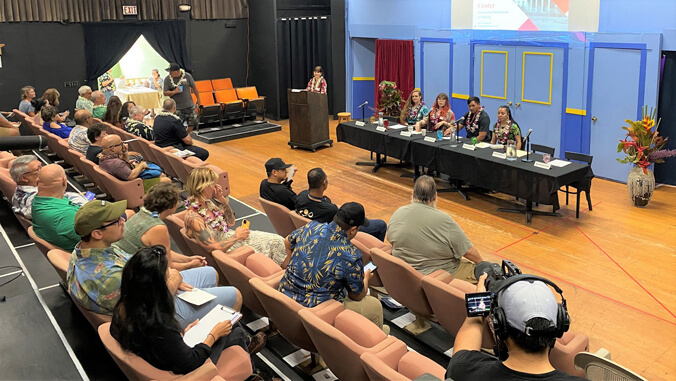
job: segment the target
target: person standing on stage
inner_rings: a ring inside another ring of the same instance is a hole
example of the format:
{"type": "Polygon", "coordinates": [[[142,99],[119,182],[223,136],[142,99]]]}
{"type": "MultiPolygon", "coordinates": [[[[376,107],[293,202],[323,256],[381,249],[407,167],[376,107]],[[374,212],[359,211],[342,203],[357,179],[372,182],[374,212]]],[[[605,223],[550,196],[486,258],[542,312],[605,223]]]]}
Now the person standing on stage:
{"type": "Polygon", "coordinates": [[[467,131],[467,138],[471,138],[476,137],[479,142],[490,140],[489,136],[490,128],[490,118],[487,112],[483,108],[480,103],[480,98],[473,96],[467,100],[469,110],[458,122],[458,128],[461,129],[465,127],[467,131]]]}
{"type": "Polygon", "coordinates": [[[176,63],[171,63],[166,70],[170,73],[164,80],[164,95],[170,97],[176,102],[176,113],[187,127],[188,135],[198,125],[199,121],[195,109],[201,103],[199,94],[193,77],[183,69],[176,63]],[[190,92],[192,91],[196,98],[196,105],[193,101],[190,92]]]}
{"type": "Polygon", "coordinates": [[[326,94],[327,92],[327,83],[323,75],[323,70],[321,66],[316,66],[313,72],[313,76],[308,83],[306,90],[317,93],[326,94]]]}

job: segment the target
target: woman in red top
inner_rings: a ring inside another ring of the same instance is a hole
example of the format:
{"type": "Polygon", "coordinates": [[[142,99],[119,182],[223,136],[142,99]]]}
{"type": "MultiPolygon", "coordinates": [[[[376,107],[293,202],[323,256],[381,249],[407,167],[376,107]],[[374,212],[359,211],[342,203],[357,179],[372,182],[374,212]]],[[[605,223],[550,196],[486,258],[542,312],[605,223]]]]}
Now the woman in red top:
{"type": "Polygon", "coordinates": [[[443,130],[445,135],[450,133],[451,127],[455,125],[455,117],[453,112],[450,108],[448,95],[441,93],[437,97],[431,111],[425,117],[425,118],[415,124],[415,130],[420,132],[421,128],[429,126],[429,130],[436,131],[440,129],[443,130]]]}
{"type": "Polygon", "coordinates": [[[306,90],[317,93],[327,94],[327,83],[323,76],[323,70],[321,66],[315,66],[313,73],[313,77],[308,83],[306,90]]]}

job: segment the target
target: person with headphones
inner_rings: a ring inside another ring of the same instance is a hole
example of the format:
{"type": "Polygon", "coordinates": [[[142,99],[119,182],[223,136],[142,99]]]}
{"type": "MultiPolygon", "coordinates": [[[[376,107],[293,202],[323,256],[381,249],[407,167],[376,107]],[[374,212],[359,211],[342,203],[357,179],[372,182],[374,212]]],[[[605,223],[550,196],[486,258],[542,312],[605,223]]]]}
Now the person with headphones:
{"type": "MultiPolygon", "coordinates": [[[[495,351],[496,357],[480,352],[484,325],[484,317],[468,317],[460,328],[455,339],[452,357],[448,367],[446,377],[455,381],[470,380],[560,380],[571,381],[585,379],[569,375],[553,368],[549,360],[549,353],[557,338],[569,329],[570,321],[561,289],[549,280],[535,276],[522,274],[511,277],[501,282],[493,291],[490,313],[488,317],[491,321],[496,342],[495,351]],[[552,286],[561,296],[563,302],[559,304],[548,285],[552,286]]],[[[487,274],[483,273],[479,279],[476,292],[485,292],[487,274]]]]}

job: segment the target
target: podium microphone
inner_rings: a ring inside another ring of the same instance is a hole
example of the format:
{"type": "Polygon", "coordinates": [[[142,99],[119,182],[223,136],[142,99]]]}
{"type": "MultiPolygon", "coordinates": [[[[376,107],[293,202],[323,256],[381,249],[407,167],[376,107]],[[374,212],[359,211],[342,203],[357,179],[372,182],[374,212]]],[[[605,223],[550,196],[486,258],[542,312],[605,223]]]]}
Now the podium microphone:
{"type": "Polygon", "coordinates": [[[358,106],[358,108],[362,108],[366,105],[368,105],[368,101],[365,101],[365,102],[358,106]]]}
{"type": "Polygon", "coordinates": [[[362,110],[362,123],[364,123],[365,115],[365,111],[364,106],[367,105],[368,105],[368,101],[363,101],[365,102],[358,106],[358,110],[360,107],[362,110]]]}
{"type": "Polygon", "coordinates": [[[533,160],[529,158],[530,146],[529,136],[530,136],[533,131],[531,128],[528,132],[524,139],[526,143],[526,151],[527,153],[526,158],[522,159],[522,161],[528,163],[533,162],[533,160]]]}

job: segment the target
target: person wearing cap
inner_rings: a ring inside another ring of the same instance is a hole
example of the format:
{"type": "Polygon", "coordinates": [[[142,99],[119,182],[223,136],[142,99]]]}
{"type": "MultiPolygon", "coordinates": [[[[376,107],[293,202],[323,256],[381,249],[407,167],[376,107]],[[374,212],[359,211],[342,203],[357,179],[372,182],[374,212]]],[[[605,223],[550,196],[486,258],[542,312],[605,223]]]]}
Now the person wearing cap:
{"type": "Polygon", "coordinates": [[[263,199],[283,205],[290,210],[294,210],[297,196],[292,189],[291,185],[293,181],[293,176],[298,169],[291,164],[287,164],[280,158],[271,158],[265,164],[266,173],[268,177],[261,182],[259,190],[260,195],[263,199]]]}
{"type": "Polygon", "coordinates": [[[209,151],[200,147],[193,145],[193,140],[189,133],[182,124],[181,119],[176,113],[176,102],[172,99],[165,99],[163,103],[162,111],[157,114],[153,124],[153,129],[155,140],[155,144],[159,147],[167,147],[171,146],[178,149],[184,150],[188,150],[194,153],[197,158],[204,161],[209,157],[209,151]]]}
{"type": "MultiPolygon", "coordinates": [[[[82,307],[99,314],[112,315],[116,304],[120,297],[120,290],[123,268],[134,253],[128,253],[112,244],[124,238],[126,200],[111,202],[103,200],[92,200],[79,209],[74,219],[75,230],[81,238],[81,242],[75,247],[71,256],[66,281],[70,294],[82,307]]],[[[212,267],[200,267],[179,272],[170,268],[167,273],[167,285],[174,298],[176,318],[182,330],[190,324],[201,318],[219,304],[239,310],[242,304],[242,296],[235,287],[216,287],[218,283],[218,275],[212,267]],[[198,288],[217,297],[201,306],[195,306],[179,298],[176,294],[198,288]]]]}
{"type": "Polygon", "coordinates": [[[176,102],[176,110],[174,111],[187,126],[187,132],[190,133],[199,123],[195,109],[200,103],[200,96],[194,80],[191,74],[187,73],[176,63],[171,63],[166,70],[170,74],[164,80],[163,90],[165,96],[169,97],[176,102]],[[196,96],[197,104],[193,103],[190,91],[196,96]]]}
{"type": "MultiPolygon", "coordinates": [[[[333,218],[338,210],[338,206],[332,203],[331,199],[324,194],[328,186],[328,178],[325,172],[320,168],[313,168],[307,173],[308,183],[308,190],[301,191],[297,196],[296,200],[295,209],[298,214],[304,217],[321,222],[331,222],[333,218]]],[[[370,219],[367,225],[360,226],[359,230],[375,237],[382,241],[384,241],[387,230],[387,225],[384,220],[376,219],[370,219]]]]}
{"type": "MultiPolygon", "coordinates": [[[[74,228],[74,217],[80,206],[64,196],[67,186],[67,178],[64,170],[59,164],[51,164],[39,169],[37,188],[37,193],[33,200],[31,208],[33,229],[36,235],[50,243],[71,252],[80,239],[74,228]]],[[[86,202],[83,197],[79,204],[86,202]]]]}
{"type": "MultiPolygon", "coordinates": [[[[458,332],[454,341],[453,354],[447,369],[446,377],[456,381],[471,380],[527,380],[564,381],[585,380],[554,369],[549,360],[549,353],[555,342],[559,306],[552,291],[544,282],[530,279],[517,282],[496,294],[498,306],[502,308],[506,320],[507,338],[501,343],[507,350],[506,360],[501,360],[491,355],[481,352],[482,335],[484,330],[484,317],[467,317],[458,332]]],[[[476,292],[486,292],[485,281],[488,275],[484,274],[478,280],[476,292]]]]}
{"type": "Polygon", "coordinates": [[[423,274],[427,275],[439,269],[443,269],[453,275],[454,279],[460,279],[476,284],[474,273],[475,264],[484,261],[478,251],[452,217],[436,208],[437,194],[435,181],[432,177],[425,175],[417,179],[414,185],[411,204],[398,208],[390,218],[387,235],[388,240],[392,245],[392,254],[406,262],[423,274]]]}
{"type": "Polygon", "coordinates": [[[359,226],[369,226],[369,220],[365,218],[364,208],[360,203],[349,202],[341,206],[330,223],[313,221],[289,234],[285,241],[287,257],[282,265],[286,270],[279,284],[279,291],[306,307],[310,308],[330,299],[344,303],[345,307],[363,315],[388,333],[390,327],[384,327],[382,307],[378,299],[367,295],[369,280],[371,276],[370,270],[364,271],[361,253],[351,242],[359,230],[359,226]]]}

